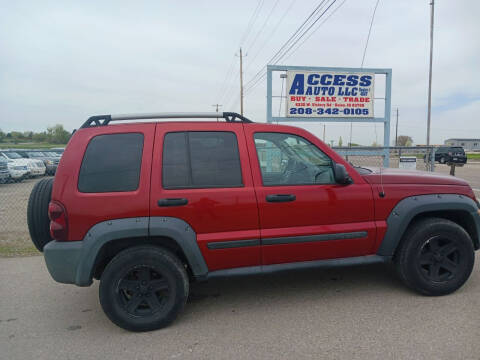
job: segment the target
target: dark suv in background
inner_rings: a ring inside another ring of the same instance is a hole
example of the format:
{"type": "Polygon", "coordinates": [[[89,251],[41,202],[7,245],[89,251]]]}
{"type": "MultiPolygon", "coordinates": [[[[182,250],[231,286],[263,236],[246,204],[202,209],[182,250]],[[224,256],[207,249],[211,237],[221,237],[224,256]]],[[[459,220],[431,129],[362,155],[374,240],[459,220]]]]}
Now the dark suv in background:
{"type": "Polygon", "coordinates": [[[453,163],[464,164],[468,161],[463,147],[439,147],[435,153],[435,160],[442,164],[449,163],[453,163]]]}

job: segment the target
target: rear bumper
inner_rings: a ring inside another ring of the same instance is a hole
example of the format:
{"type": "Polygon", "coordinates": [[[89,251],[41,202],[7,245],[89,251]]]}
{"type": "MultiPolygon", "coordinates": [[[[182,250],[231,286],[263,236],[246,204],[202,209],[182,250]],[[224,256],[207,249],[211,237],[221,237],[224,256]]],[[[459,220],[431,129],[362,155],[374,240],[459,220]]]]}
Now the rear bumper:
{"type": "Polygon", "coordinates": [[[49,273],[55,281],[68,284],[75,284],[79,286],[90,286],[93,280],[81,276],[80,266],[83,250],[82,241],[61,242],[51,241],[44,247],[43,251],[45,260],[49,273]]]}

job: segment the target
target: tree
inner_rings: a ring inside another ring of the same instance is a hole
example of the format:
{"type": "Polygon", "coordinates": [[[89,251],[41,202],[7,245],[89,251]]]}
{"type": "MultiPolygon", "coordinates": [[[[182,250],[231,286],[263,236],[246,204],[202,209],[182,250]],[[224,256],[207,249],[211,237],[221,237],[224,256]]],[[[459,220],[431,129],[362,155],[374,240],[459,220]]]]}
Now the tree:
{"type": "Polygon", "coordinates": [[[343,143],[343,140],[341,135],[339,138],[338,145],[339,143],[339,147],[342,147],[343,143]]]}
{"type": "Polygon", "coordinates": [[[5,140],[6,136],[6,135],[0,128],[0,142],[3,142],[5,140]]]}
{"type": "Polygon", "coordinates": [[[413,142],[413,140],[410,136],[404,135],[399,135],[397,139],[397,146],[412,146],[413,142]]]}
{"type": "Polygon", "coordinates": [[[47,128],[47,137],[48,141],[54,144],[66,144],[68,141],[70,137],[70,133],[63,128],[63,125],[59,124],[58,124],[53,127],[51,127],[47,128]]]}

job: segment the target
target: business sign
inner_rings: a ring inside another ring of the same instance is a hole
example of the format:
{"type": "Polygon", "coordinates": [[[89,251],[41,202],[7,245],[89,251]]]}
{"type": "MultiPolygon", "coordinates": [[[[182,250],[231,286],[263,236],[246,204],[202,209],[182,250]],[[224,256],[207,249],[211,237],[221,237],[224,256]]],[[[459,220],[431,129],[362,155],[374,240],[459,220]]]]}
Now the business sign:
{"type": "Polygon", "coordinates": [[[336,118],[370,118],[374,117],[373,107],[374,97],[374,86],[375,74],[363,72],[325,72],[307,71],[287,70],[287,85],[286,89],[287,93],[287,117],[306,117],[319,118],[323,117],[336,118]]]}

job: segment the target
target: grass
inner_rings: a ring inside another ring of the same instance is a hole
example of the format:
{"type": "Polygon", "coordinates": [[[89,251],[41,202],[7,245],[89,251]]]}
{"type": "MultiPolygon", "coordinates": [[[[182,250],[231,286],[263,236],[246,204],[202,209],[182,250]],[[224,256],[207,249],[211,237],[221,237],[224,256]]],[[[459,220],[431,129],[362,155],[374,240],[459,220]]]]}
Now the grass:
{"type": "Polygon", "coordinates": [[[67,144],[63,144],[41,143],[35,143],[29,142],[31,143],[20,143],[16,144],[12,143],[0,143],[0,149],[47,149],[59,147],[65,147],[66,145],[67,144]]]}
{"type": "Polygon", "coordinates": [[[467,153],[467,159],[469,159],[480,160],[480,153],[467,153]]]}
{"type": "Polygon", "coordinates": [[[0,244],[0,258],[5,257],[14,257],[29,256],[40,255],[39,251],[35,248],[33,244],[0,244]]]}

